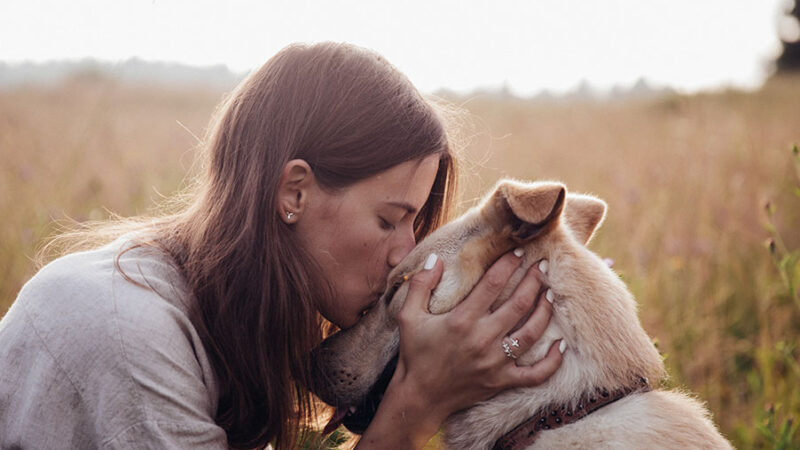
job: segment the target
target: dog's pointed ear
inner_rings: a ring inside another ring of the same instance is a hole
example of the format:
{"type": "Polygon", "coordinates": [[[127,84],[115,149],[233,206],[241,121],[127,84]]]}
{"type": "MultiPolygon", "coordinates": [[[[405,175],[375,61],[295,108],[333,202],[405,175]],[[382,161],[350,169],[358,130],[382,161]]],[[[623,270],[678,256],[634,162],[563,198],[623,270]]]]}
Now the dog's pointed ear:
{"type": "Polygon", "coordinates": [[[587,244],[592,237],[594,233],[604,220],[607,207],[605,202],[595,197],[587,195],[569,194],[567,197],[564,212],[565,221],[575,237],[582,243],[587,244]]]}
{"type": "Polygon", "coordinates": [[[486,219],[493,223],[498,230],[506,230],[513,241],[520,243],[527,241],[551,229],[556,225],[563,209],[566,195],[566,188],[563,184],[552,182],[522,183],[503,179],[497,186],[484,209],[486,219]]]}

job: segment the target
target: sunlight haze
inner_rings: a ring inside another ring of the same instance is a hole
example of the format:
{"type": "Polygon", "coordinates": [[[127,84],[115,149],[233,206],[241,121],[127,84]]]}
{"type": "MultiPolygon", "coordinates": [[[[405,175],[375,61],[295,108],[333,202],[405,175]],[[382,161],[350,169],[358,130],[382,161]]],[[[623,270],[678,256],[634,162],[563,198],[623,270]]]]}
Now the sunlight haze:
{"type": "Polygon", "coordinates": [[[529,95],[545,89],[560,92],[573,89],[584,80],[600,89],[631,85],[643,77],[656,86],[669,86],[686,92],[732,85],[747,88],[757,87],[768,74],[769,62],[781,51],[777,31],[785,4],[784,0],[663,0],[647,1],[625,0],[457,1],[362,2],[351,0],[319,2],[307,1],[102,1],[98,0],[36,1],[5,0],[0,7],[0,61],[8,63],[91,57],[114,62],[136,57],[146,60],[173,61],[196,65],[224,64],[236,72],[246,72],[257,67],[286,44],[297,41],[347,41],[377,50],[403,71],[424,92],[444,88],[459,91],[506,86],[515,93],[529,95]]]}

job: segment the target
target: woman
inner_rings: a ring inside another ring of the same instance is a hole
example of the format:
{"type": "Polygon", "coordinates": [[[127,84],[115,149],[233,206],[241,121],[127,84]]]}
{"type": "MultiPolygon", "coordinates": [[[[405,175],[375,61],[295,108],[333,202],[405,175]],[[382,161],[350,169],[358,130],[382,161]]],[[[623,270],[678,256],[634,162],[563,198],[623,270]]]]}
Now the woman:
{"type": "MultiPolygon", "coordinates": [[[[155,447],[262,447],[271,442],[282,448],[292,447],[299,429],[317,413],[306,389],[313,371],[308,352],[321,341],[324,326],[351,327],[379,296],[387,274],[417,242],[447,218],[455,186],[455,162],[440,118],[403,75],[376,54],[350,45],[327,43],[310,46],[296,45],[285,48],[241,84],[220,109],[206,143],[205,173],[186,207],[178,214],[95,230],[91,236],[116,236],[110,245],[56,259],[30,280],[0,324],[0,446],[28,448],[155,447]]],[[[557,369],[562,357],[556,348],[532,368],[518,368],[503,353],[499,342],[531,308],[541,287],[534,268],[505,307],[492,314],[486,311],[520,261],[510,253],[496,262],[459,309],[437,317],[408,307],[403,310],[400,363],[376,416],[358,446],[365,448],[420,448],[447,416],[508,387],[539,384],[557,369]]],[[[424,271],[413,278],[407,304],[424,305],[442,272],[441,263],[432,255],[424,271]]],[[[525,351],[542,333],[550,315],[549,303],[542,300],[529,320],[513,333],[525,351]]]]}

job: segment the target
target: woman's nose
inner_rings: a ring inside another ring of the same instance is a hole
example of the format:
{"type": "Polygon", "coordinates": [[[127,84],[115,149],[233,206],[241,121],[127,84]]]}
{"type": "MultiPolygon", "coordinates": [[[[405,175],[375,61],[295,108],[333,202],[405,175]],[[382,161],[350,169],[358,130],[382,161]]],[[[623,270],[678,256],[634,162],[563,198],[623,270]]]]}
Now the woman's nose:
{"type": "Polygon", "coordinates": [[[409,254],[416,244],[415,238],[412,229],[411,231],[398,240],[394,246],[390,249],[387,260],[390,267],[394,268],[409,254]]]}

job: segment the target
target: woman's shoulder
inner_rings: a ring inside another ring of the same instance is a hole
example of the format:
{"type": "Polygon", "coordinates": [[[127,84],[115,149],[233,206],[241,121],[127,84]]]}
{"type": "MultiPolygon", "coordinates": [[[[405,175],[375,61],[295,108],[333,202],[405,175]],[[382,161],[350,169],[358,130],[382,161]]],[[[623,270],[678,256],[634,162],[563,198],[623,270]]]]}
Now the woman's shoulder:
{"type": "Polygon", "coordinates": [[[159,248],[144,244],[140,245],[135,236],[126,235],[102,247],[64,255],[54,260],[39,270],[20,291],[20,296],[26,295],[28,290],[40,293],[49,291],[68,292],[89,290],[93,291],[107,291],[116,287],[116,283],[123,279],[148,286],[163,294],[157,288],[172,286],[177,290],[169,295],[185,294],[186,287],[184,280],[171,257],[159,248]]]}
{"type": "MultiPolygon", "coordinates": [[[[96,418],[105,430],[92,430],[107,438],[135,423],[188,423],[195,421],[200,429],[213,429],[213,436],[219,435],[211,419],[216,409],[216,385],[212,368],[200,339],[188,316],[189,295],[182,279],[169,258],[157,249],[139,247],[123,252],[132,243],[118,240],[108,246],[59,258],[42,269],[25,285],[0,326],[0,373],[5,368],[20,373],[16,384],[31,385],[30,389],[12,389],[8,401],[21,405],[33,398],[42,405],[36,407],[51,412],[76,398],[85,405],[87,416],[96,418]],[[102,406],[116,412],[106,418],[98,409],[102,406]],[[35,386],[48,386],[47,393],[35,386]]],[[[0,382],[0,398],[5,387],[0,382]]]]}
{"type": "Polygon", "coordinates": [[[124,237],[97,249],[69,254],[56,259],[44,267],[25,284],[19,293],[16,303],[21,303],[31,317],[39,321],[68,321],[101,320],[109,316],[135,312],[136,317],[175,308],[188,313],[190,297],[183,278],[169,257],[159,249],[134,245],[134,241],[124,237]]]}
{"type": "Polygon", "coordinates": [[[191,297],[182,278],[168,256],[159,250],[146,247],[130,248],[132,241],[120,239],[111,244],[94,250],[66,255],[55,260],[43,268],[25,285],[0,326],[0,336],[7,346],[18,340],[36,339],[66,373],[76,369],[75,378],[80,381],[84,360],[99,364],[98,370],[104,370],[103,366],[124,365],[131,368],[157,363],[171,364],[168,360],[152,361],[157,352],[192,369],[199,376],[203,376],[201,366],[206,366],[205,354],[196,331],[189,318],[191,297]]]}
{"type": "Polygon", "coordinates": [[[60,257],[44,267],[24,285],[9,313],[9,319],[17,317],[28,322],[39,338],[47,343],[53,353],[66,355],[84,348],[103,346],[115,341],[147,338],[152,341],[166,334],[185,333],[190,325],[188,319],[189,302],[191,298],[180,275],[168,256],[159,250],[145,247],[131,247],[132,240],[121,238],[103,247],[60,257]]]}

